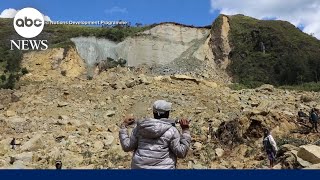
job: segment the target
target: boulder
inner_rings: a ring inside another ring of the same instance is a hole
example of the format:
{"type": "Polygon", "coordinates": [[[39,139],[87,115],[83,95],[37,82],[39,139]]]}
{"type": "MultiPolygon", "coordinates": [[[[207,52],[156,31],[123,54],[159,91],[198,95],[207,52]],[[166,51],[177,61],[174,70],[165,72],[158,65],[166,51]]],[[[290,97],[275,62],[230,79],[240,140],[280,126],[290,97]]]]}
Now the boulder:
{"type": "Polygon", "coordinates": [[[59,114],[58,119],[65,120],[69,120],[70,118],[68,116],[64,115],[60,115],[59,114]]]}
{"type": "Polygon", "coordinates": [[[277,154],[281,156],[286,152],[288,152],[294,150],[298,151],[299,149],[299,148],[290,144],[286,144],[282,145],[279,149],[277,153],[279,153],[277,154]]]}
{"type": "Polygon", "coordinates": [[[111,110],[107,110],[104,116],[104,118],[111,117],[115,115],[117,113],[115,111],[111,110]]]}
{"type": "Polygon", "coordinates": [[[96,141],[96,143],[95,141],[93,145],[94,151],[95,152],[102,151],[104,147],[104,143],[100,141],[96,141]]]}
{"type": "Polygon", "coordinates": [[[127,88],[131,88],[137,85],[137,81],[134,79],[128,79],[130,80],[126,80],[125,84],[127,88]]]}
{"type": "Polygon", "coordinates": [[[208,169],[208,168],[200,164],[194,164],[193,166],[192,164],[192,169],[208,169]]]}
{"type": "Polygon", "coordinates": [[[313,164],[309,166],[304,168],[305,169],[320,169],[320,163],[318,164],[313,164]]]}
{"type": "Polygon", "coordinates": [[[18,161],[14,162],[15,163],[7,168],[8,169],[28,169],[28,168],[23,161],[18,161]]]}
{"type": "Polygon", "coordinates": [[[220,148],[216,148],[215,151],[215,155],[216,153],[217,157],[222,157],[224,153],[224,150],[220,148]]]}
{"type": "Polygon", "coordinates": [[[115,138],[111,135],[107,135],[106,137],[105,135],[104,144],[104,145],[108,146],[106,145],[111,145],[114,141],[115,138]]]}
{"type": "Polygon", "coordinates": [[[32,161],[33,156],[33,152],[23,152],[23,153],[15,155],[14,157],[16,161],[21,161],[25,163],[31,163],[32,161]]]}
{"type": "Polygon", "coordinates": [[[6,117],[12,117],[17,115],[15,111],[9,110],[7,110],[5,114],[6,117]]]}
{"type": "Polygon", "coordinates": [[[91,170],[95,168],[95,165],[93,164],[91,164],[87,166],[75,167],[71,169],[82,170],[91,170]]]}
{"type": "Polygon", "coordinates": [[[258,91],[266,91],[273,92],[274,90],[274,86],[269,84],[265,84],[257,88],[258,91]]]}
{"type": "Polygon", "coordinates": [[[177,74],[169,77],[172,79],[184,81],[187,80],[188,81],[192,81],[198,84],[200,81],[198,79],[184,75],[177,74]]]}
{"type": "Polygon", "coordinates": [[[108,131],[114,133],[120,132],[119,131],[120,128],[115,124],[110,125],[108,127],[108,131]]]}
{"type": "Polygon", "coordinates": [[[110,85],[113,89],[117,90],[118,89],[126,89],[127,86],[126,86],[125,82],[121,81],[120,82],[112,83],[110,85]]]}
{"type": "Polygon", "coordinates": [[[138,77],[139,83],[142,84],[147,85],[151,84],[151,83],[147,77],[143,74],[140,74],[138,77]]]}
{"type": "Polygon", "coordinates": [[[36,135],[28,141],[26,143],[22,144],[22,146],[20,148],[21,151],[35,151],[44,147],[44,145],[42,139],[42,134],[38,134],[36,135]]]}
{"type": "Polygon", "coordinates": [[[65,102],[59,102],[57,106],[58,107],[64,107],[69,105],[69,103],[65,102]]]}
{"type": "Polygon", "coordinates": [[[315,145],[303,145],[305,146],[300,146],[300,148],[297,154],[300,158],[313,164],[317,164],[320,163],[320,147],[315,145]]]}
{"type": "Polygon", "coordinates": [[[199,142],[195,142],[193,146],[193,149],[198,150],[200,150],[201,149],[203,145],[199,142]]]}
{"type": "Polygon", "coordinates": [[[303,167],[307,167],[311,165],[313,165],[309,162],[304,160],[297,155],[298,153],[298,151],[296,150],[291,150],[290,152],[295,155],[296,159],[298,164],[303,167]]]}
{"type": "Polygon", "coordinates": [[[291,152],[287,152],[283,154],[281,158],[280,157],[282,169],[295,169],[299,167],[299,165],[297,161],[297,158],[295,154],[291,152]]]}
{"type": "Polygon", "coordinates": [[[10,143],[12,139],[13,138],[7,138],[5,139],[4,139],[0,141],[0,156],[3,156],[9,152],[11,147],[10,148],[10,143]]]}

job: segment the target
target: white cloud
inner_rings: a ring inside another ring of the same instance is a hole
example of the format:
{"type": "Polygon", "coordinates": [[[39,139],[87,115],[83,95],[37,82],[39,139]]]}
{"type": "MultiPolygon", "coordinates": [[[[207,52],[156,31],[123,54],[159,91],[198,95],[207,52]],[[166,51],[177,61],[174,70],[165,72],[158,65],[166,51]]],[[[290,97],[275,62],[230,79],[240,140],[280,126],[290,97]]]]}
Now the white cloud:
{"type": "MultiPolygon", "coordinates": [[[[3,10],[0,15],[0,18],[14,18],[17,13],[19,10],[13,9],[14,8],[9,8],[4,10],[3,10]]],[[[43,14],[45,22],[46,21],[51,21],[51,18],[50,17],[43,14]]]]}
{"type": "Polygon", "coordinates": [[[108,14],[117,13],[124,13],[122,14],[127,13],[128,13],[127,8],[121,8],[117,6],[115,6],[110,9],[106,9],[104,12],[108,14]]]}
{"type": "Polygon", "coordinates": [[[0,18],[14,18],[16,14],[18,11],[14,9],[10,8],[3,10],[0,15],[0,18]]]}
{"type": "Polygon", "coordinates": [[[49,16],[43,15],[44,17],[44,21],[51,21],[51,18],[49,16]]]}
{"type": "Polygon", "coordinates": [[[320,0],[211,0],[211,8],[210,12],[219,11],[223,14],[230,15],[238,14],[242,14],[254,17],[259,19],[272,18],[289,21],[296,26],[302,26],[305,28],[303,30],[305,33],[312,34],[320,40],[320,0]]]}

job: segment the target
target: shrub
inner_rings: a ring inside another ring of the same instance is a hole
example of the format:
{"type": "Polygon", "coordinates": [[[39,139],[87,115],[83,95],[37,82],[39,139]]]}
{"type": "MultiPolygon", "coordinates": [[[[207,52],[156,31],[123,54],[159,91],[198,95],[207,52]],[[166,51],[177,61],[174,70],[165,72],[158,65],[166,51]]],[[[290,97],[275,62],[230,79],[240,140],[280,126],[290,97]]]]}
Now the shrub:
{"type": "Polygon", "coordinates": [[[64,76],[66,76],[67,72],[68,71],[64,70],[62,72],[61,70],[61,75],[64,76]]]}
{"type": "Polygon", "coordinates": [[[248,89],[248,87],[246,85],[237,83],[232,83],[234,84],[229,85],[229,88],[233,90],[237,90],[248,89]]]}
{"type": "Polygon", "coordinates": [[[4,74],[0,76],[0,78],[2,81],[2,82],[6,81],[6,76],[4,74]]]}
{"type": "Polygon", "coordinates": [[[280,139],[276,140],[277,144],[279,147],[285,144],[289,144],[293,145],[297,147],[311,143],[306,140],[301,139],[297,139],[290,137],[286,136],[280,139]]]}
{"type": "Polygon", "coordinates": [[[25,68],[25,67],[21,69],[22,76],[23,75],[28,74],[30,72],[26,69],[28,68],[25,68]]]}

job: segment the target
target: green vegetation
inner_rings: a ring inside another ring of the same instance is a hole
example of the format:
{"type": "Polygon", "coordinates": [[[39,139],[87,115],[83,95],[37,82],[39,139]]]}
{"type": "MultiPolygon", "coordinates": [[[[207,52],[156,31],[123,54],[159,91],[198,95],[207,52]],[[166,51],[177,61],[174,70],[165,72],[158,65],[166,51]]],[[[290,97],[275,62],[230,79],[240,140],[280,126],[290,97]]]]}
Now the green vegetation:
{"type": "Polygon", "coordinates": [[[279,88],[283,89],[292,90],[307,91],[311,91],[320,92],[320,83],[311,82],[309,83],[305,83],[297,85],[287,86],[280,86],[279,88]]]}
{"type": "MultiPolygon", "coordinates": [[[[112,27],[94,27],[74,25],[45,25],[43,32],[35,39],[44,39],[48,40],[49,48],[67,48],[74,46],[70,38],[74,37],[83,36],[85,37],[90,36],[95,36],[99,38],[105,38],[117,42],[123,41],[126,37],[135,35],[139,32],[149,29],[154,26],[126,27],[120,26],[112,27]]],[[[0,88],[14,88],[16,81],[23,75],[28,73],[28,70],[20,67],[23,52],[18,50],[14,51],[10,51],[10,40],[13,39],[19,40],[24,39],[15,32],[12,23],[13,19],[6,19],[0,18],[0,77],[0,88]]]]}
{"type": "Polygon", "coordinates": [[[232,52],[230,53],[231,63],[227,69],[233,77],[235,81],[248,87],[253,88],[265,84],[272,84],[278,86],[290,85],[293,88],[300,88],[303,90],[313,89],[317,90],[320,86],[302,83],[317,82],[320,80],[320,41],[313,37],[302,32],[297,28],[288,22],[271,20],[259,20],[241,15],[229,16],[230,29],[229,36],[232,52]],[[308,87],[306,89],[300,87],[308,87]]]}
{"type": "Polygon", "coordinates": [[[75,25],[46,25],[42,34],[49,42],[49,46],[50,48],[57,47],[61,47],[66,48],[73,44],[70,38],[74,37],[85,36],[83,37],[94,36],[99,38],[103,38],[111,40],[116,42],[120,42],[122,41],[127,37],[136,35],[139,32],[141,32],[145,30],[150,29],[151,26],[136,27],[113,27],[115,28],[107,27],[104,28],[98,27],[81,26],[75,25]],[[46,35],[50,35],[51,36],[46,36],[46,35]]]}
{"type": "Polygon", "coordinates": [[[14,30],[12,25],[12,20],[8,19],[0,19],[0,72],[0,88],[13,88],[15,82],[18,78],[18,76],[17,72],[19,71],[20,67],[20,63],[22,55],[19,51],[11,51],[10,48],[10,42],[9,40],[11,35],[14,30]]]}
{"type": "Polygon", "coordinates": [[[278,146],[278,147],[282,147],[281,146],[286,144],[290,144],[297,147],[308,144],[312,143],[306,140],[293,138],[288,136],[286,136],[280,139],[276,140],[276,142],[278,146]]]}
{"type": "Polygon", "coordinates": [[[237,90],[248,89],[250,88],[246,86],[247,85],[236,83],[232,83],[234,84],[230,84],[228,87],[233,90],[237,90]]]}

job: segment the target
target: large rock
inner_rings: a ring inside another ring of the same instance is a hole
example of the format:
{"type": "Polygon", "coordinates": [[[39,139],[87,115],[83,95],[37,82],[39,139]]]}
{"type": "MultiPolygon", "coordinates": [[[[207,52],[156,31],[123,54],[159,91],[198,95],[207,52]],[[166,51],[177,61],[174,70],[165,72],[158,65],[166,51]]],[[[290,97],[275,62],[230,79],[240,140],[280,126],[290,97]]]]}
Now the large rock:
{"type": "Polygon", "coordinates": [[[196,82],[194,83],[198,83],[201,81],[195,78],[184,75],[177,74],[172,76],[171,75],[171,79],[179,80],[184,81],[184,80],[191,81],[196,82]]]}
{"type": "Polygon", "coordinates": [[[208,169],[208,168],[200,164],[194,164],[193,166],[192,164],[192,169],[208,169]]]}
{"type": "Polygon", "coordinates": [[[320,169],[320,163],[318,164],[314,164],[309,166],[303,169],[320,169]]]}
{"type": "Polygon", "coordinates": [[[95,152],[103,151],[104,145],[105,144],[101,141],[96,141],[96,143],[95,141],[93,145],[94,151],[95,152]]]}
{"type": "Polygon", "coordinates": [[[131,88],[137,85],[138,83],[135,79],[131,78],[133,79],[129,79],[125,81],[125,84],[127,88],[131,88]]]}
{"type": "Polygon", "coordinates": [[[198,150],[200,150],[201,149],[203,145],[199,142],[195,142],[193,146],[193,149],[198,150]]]}
{"type": "Polygon", "coordinates": [[[313,165],[309,162],[304,160],[297,155],[298,153],[298,151],[296,150],[291,150],[291,153],[295,155],[296,159],[298,164],[303,167],[307,167],[311,165],[313,165]]]}
{"type": "Polygon", "coordinates": [[[282,169],[295,169],[299,167],[299,163],[297,162],[297,158],[295,154],[292,152],[288,152],[284,153],[280,159],[281,163],[282,169]]]}
{"type": "Polygon", "coordinates": [[[23,153],[15,155],[14,157],[16,161],[21,161],[25,163],[31,163],[32,161],[33,156],[33,152],[23,152],[23,153]]]}
{"type": "Polygon", "coordinates": [[[58,102],[57,108],[58,107],[64,107],[69,105],[69,103],[65,102],[58,102]]]}
{"type": "Polygon", "coordinates": [[[151,82],[144,74],[140,74],[138,77],[139,83],[142,84],[147,85],[151,84],[151,82]]]}
{"type": "Polygon", "coordinates": [[[298,151],[299,149],[299,148],[290,144],[286,144],[282,145],[277,153],[281,156],[282,155],[286,152],[288,152],[293,150],[298,151]]]}
{"type": "Polygon", "coordinates": [[[303,145],[305,146],[300,146],[300,149],[297,154],[300,158],[313,164],[317,164],[320,163],[320,147],[315,145],[303,145]]]}
{"type": "Polygon", "coordinates": [[[15,111],[9,110],[7,110],[5,114],[7,117],[12,117],[17,115],[15,111]]]}
{"type": "Polygon", "coordinates": [[[273,85],[265,84],[257,88],[258,91],[266,91],[273,92],[274,90],[274,86],[273,85]]]}
{"type": "Polygon", "coordinates": [[[218,157],[222,157],[224,153],[224,150],[220,148],[216,148],[215,151],[215,152],[217,156],[218,157]]]}
{"type": "Polygon", "coordinates": [[[0,156],[3,156],[9,152],[11,147],[10,148],[10,143],[12,139],[13,138],[7,138],[5,139],[4,139],[0,141],[0,156]]]}
{"type": "Polygon", "coordinates": [[[110,135],[105,136],[104,143],[104,145],[109,146],[107,145],[111,145],[114,141],[115,138],[110,134],[110,135]]]}
{"type": "Polygon", "coordinates": [[[111,110],[107,110],[105,114],[104,113],[104,118],[106,118],[114,116],[116,113],[115,111],[111,110]]]}
{"type": "Polygon", "coordinates": [[[13,162],[15,163],[7,168],[8,169],[31,169],[27,167],[24,162],[19,160],[20,161],[13,162]]]}
{"type": "Polygon", "coordinates": [[[28,141],[26,143],[22,144],[22,145],[20,149],[22,151],[35,151],[44,147],[44,146],[42,138],[42,134],[38,134],[36,135],[28,141]]]}

